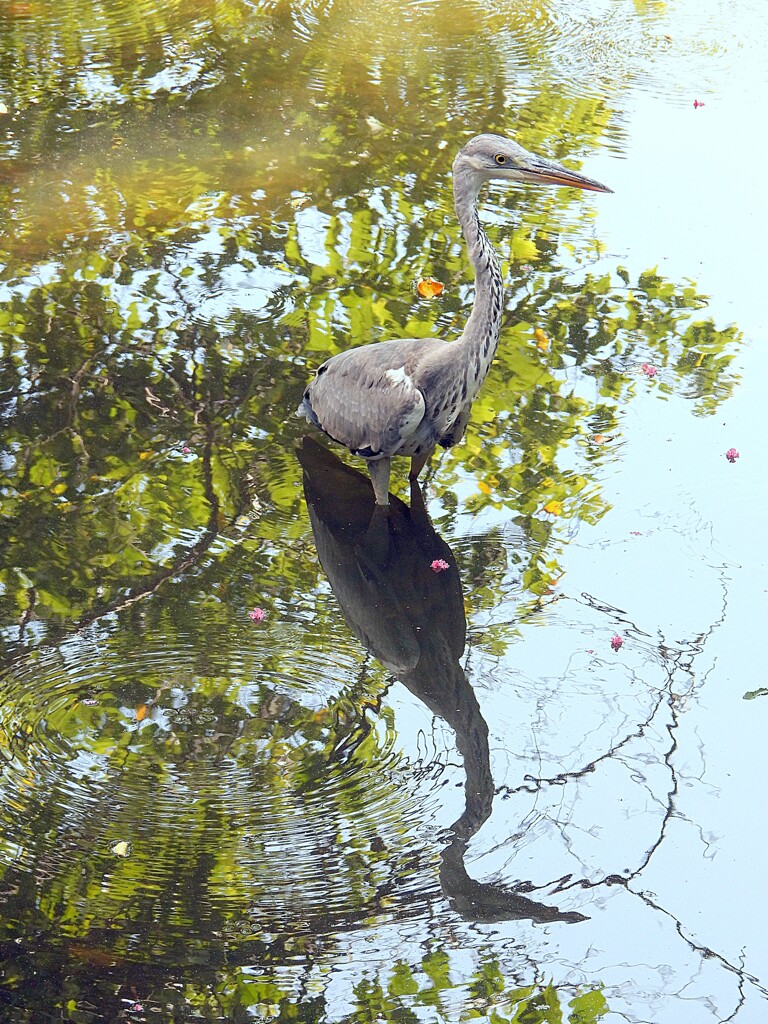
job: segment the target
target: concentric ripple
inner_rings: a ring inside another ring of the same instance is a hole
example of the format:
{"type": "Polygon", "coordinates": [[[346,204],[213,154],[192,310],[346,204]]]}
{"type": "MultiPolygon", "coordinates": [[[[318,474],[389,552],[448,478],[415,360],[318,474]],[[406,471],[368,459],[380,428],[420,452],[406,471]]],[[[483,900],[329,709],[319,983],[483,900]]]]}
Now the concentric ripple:
{"type": "MultiPolygon", "coordinates": [[[[60,934],[78,938],[110,926],[110,940],[134,956],[164,956],[181,940],[189,953],[215,933],[228,943],[278,934],[345,930],[401,900],[414,909],[418,879],[424,810],[409,793],[410,769],[374,708],[388,681],[372,670],[364,687],[358,681],[360,655],[355,651],[289,650],[254,629],[235,656],[145,637],[134,650],[127,637],[102,631],[26,656],[1,677],[2,850],[7,888],[36,877],[45,903],[48,885],[67,886],[68,920],[56,922],[60,934]]],[[[13,899],[6,909],[5,935],[14,933],[13,899]]]]}

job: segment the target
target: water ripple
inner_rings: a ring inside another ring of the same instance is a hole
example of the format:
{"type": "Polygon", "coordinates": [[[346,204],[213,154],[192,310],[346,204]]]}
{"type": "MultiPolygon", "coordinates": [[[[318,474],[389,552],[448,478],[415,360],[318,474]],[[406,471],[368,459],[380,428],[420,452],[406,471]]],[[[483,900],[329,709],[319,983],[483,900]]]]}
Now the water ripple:
{"type": "Polygon", "coordinates": [[[229,941],[282,932],[321,931],[353,926],[396,903],[414,906],[418,891],[436,885],[434,873],[419,874],[425,838],[407,782],[411,769],[395,745],[395,733],[380,721],[373,707],[376,689],[363,692],[355,681],[360,656],[352,651],[314,651],[281,664],[279,644],[262,641],[244,645],[235,656],[205,652],[193,644],[144,641],[140,649],[104,636],[77,639],[18,661],[0,680],[3,696],[1,727],[3,858],[14,861],[15,871],[68,879],[78,863],[90,894],[70,892],[74,916],[62,927],[78,935],[87,917],[98,928],[140,896],[162,925],[150,939],[156,956],[171,948],[174,934],[203,936],[215,922],[229,941]]]}

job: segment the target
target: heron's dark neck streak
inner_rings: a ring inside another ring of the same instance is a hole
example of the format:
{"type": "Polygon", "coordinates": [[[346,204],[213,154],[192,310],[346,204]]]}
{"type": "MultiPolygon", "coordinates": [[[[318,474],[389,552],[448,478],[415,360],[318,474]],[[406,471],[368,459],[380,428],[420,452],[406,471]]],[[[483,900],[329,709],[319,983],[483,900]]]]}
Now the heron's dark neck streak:
{"type": "Polygon", "coordinates": [[[475,271],[475,299],[471,313],[459,342],[465,348],[468,389],[472,398],[476,394],[490,367],[498,345],[504,302],[503,283],[499,261],[493,248],[479,221],[477,206],[477,188],[468,187],[469,183],[455,180],[454,187],[455,208],[465,241],[469,258],[475,271]]]}

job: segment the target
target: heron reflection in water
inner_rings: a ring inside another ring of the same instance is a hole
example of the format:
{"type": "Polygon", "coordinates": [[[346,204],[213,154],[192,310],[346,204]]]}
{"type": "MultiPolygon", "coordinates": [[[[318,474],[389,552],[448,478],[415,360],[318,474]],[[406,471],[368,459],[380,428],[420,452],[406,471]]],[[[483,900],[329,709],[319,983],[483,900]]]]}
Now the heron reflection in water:
{"type": "Polygon", "coordinates": [[[319,558],[349,627],[362,644],[434,714],[445,721],[455,733],[466,776],[464,811],[450,828],[451,840],[441,854],[440,882],[445,896],[462,918],[484,922],[522,918],[540,922],[577,922],[585,917],[537,902],[513,890],[470,878],[463,863],[469,842],[490,815],[494,794],[486,721],[460,662],[465,646],[466,625],[462,588],[457,571],[434,573],[430,564],[437,559],[456,564],[449,547],[431,525],[417,481],[411,483],[411,508],[394,496],[388,513],[375,503],[370,481],[362,474],[342,463],[331,451],[308,437],[298,453],[304,472],[304,489],[319,558]]]}

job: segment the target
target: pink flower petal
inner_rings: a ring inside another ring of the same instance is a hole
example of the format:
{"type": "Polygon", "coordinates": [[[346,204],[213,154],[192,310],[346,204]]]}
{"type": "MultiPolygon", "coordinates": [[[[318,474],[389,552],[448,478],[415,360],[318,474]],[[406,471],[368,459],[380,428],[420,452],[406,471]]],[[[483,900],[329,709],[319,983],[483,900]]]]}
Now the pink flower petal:
{"type": "Polygon", "coordinates": [[[254,607],[251,611],[248,612],[249,618],[255,622],[262,622],[266,617],[266,612],[262,608],[258,607],[254,607]]]}
{"type": "Polygon", "coordinates": [[[617,634],[612,637],[610,642],[611,646],[614,651],[618,651],[622,647],[623,643],[623,638],[617,634]]]}
{"type": "Polygon", "coordinates": [[[740,457],[740,453],[736,449],[732,447],[725,454],[726,459],[733,464],[740,457]]]}
{"type": "Polygon", "coordinates": [[[430,568],[436,573],[449,569],[450,567],[448,562],[442,559],[436,559],[432,561],[430,568]]]}

